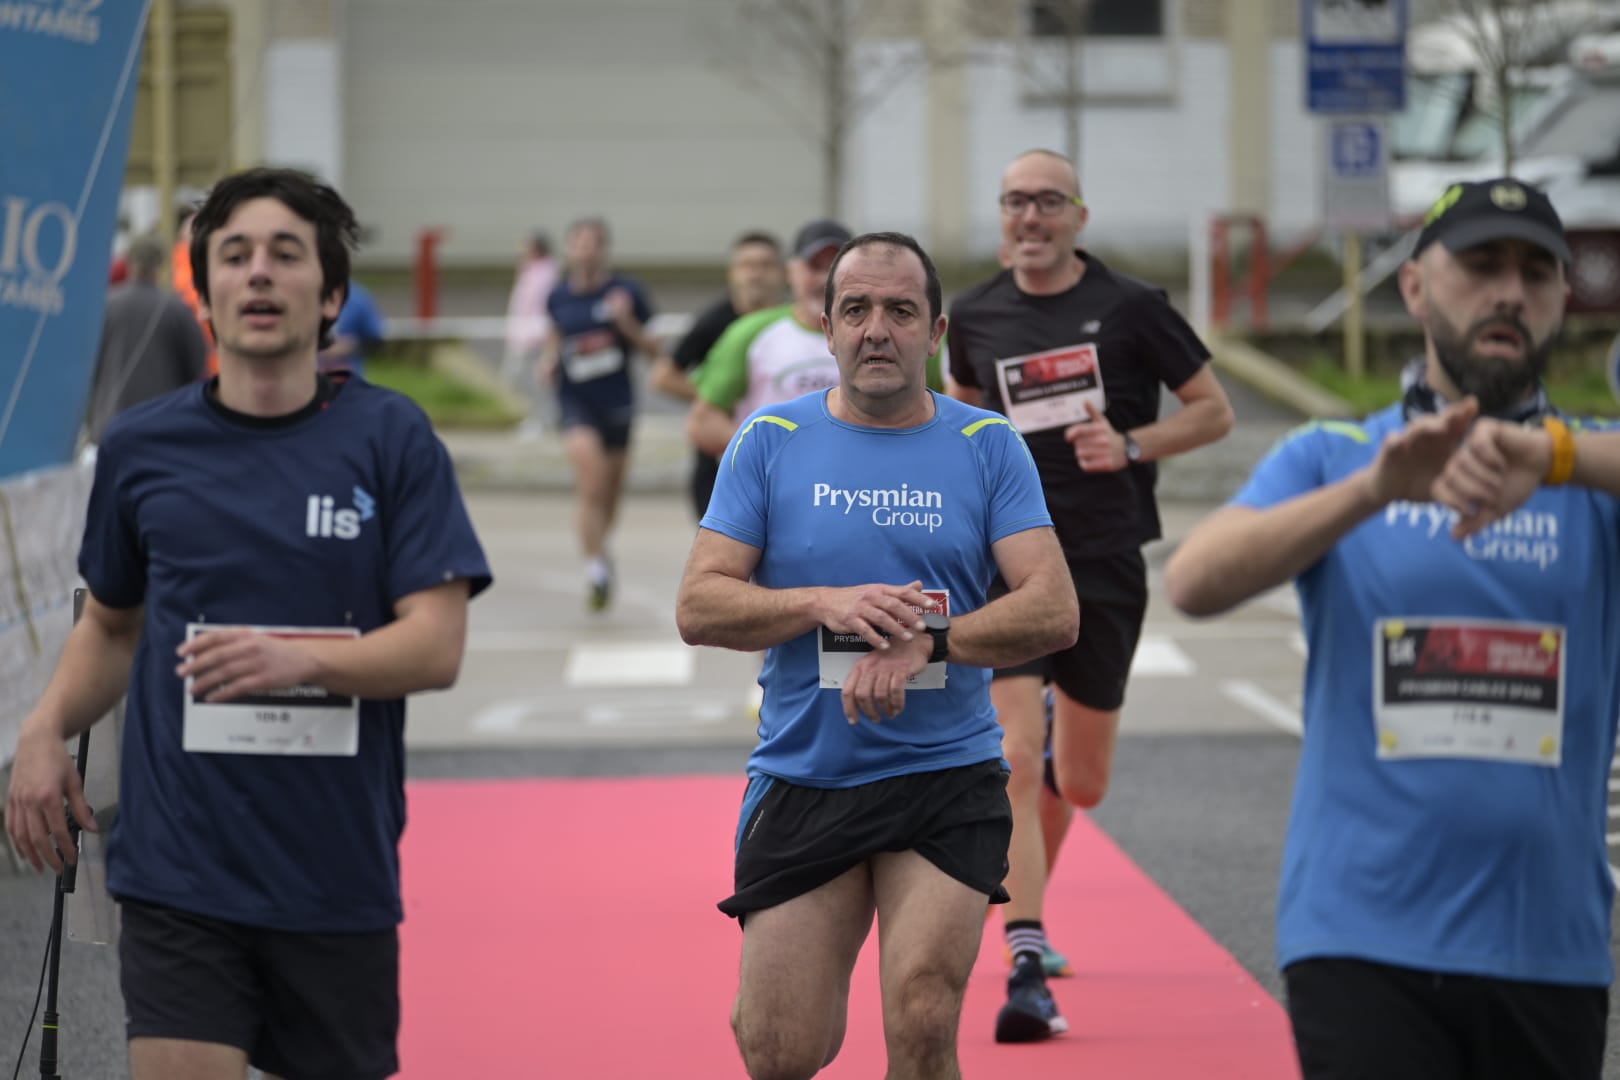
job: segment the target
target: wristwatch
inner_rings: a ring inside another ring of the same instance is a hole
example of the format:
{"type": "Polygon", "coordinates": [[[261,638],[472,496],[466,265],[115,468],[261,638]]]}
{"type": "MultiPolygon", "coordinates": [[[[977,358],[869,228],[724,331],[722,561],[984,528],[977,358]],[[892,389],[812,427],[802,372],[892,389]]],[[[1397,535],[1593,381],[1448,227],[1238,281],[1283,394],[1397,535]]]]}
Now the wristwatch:
{"type": "Polygon", "coordinates": [[[943,661],[948,657],[948,634],[950,621],[947,616],[933,612],[922,613],[922,618],[926,632],[932,637],[933,647],[928,659],[928,664],[943,661]]]}
{"type": "Polygon", "coordinates": [[[1128,463],[1133,464],[1140,462],[1142,452],[1140,446],[1129,432],[1122,432],[1125,456],[1128,463]]]}

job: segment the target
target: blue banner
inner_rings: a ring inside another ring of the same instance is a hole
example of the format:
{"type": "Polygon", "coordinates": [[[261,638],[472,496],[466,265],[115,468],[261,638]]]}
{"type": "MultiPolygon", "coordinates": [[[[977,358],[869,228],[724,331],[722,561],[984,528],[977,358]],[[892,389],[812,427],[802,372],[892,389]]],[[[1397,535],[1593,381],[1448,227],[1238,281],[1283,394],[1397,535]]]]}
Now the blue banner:
{"type": "Polygon", "coordinates": [[[148,0],[0,0],[0,477],[71,461],[86,406],[100,337],[119,199],[125,171],[148,0]]]}

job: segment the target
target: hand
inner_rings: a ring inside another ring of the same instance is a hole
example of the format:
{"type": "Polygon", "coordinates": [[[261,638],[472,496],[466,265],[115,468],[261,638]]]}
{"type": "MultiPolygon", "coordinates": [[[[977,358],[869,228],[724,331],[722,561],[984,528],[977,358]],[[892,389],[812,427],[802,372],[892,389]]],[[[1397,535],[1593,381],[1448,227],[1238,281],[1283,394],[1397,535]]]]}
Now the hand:
{"type": "Polygon", "coordinates": [[[925,627],[917,611],[934,609],[936,603],[920,591],[921,580],[902,586],[878,584],[826,589],[822,600],[820,622],[835,633],[858,634],[880,652],[890,648],[892,639],[909,642],[925,627]]]}
{"type": "Polygon", "coordinates": [[[1375,460],[1365,472],[1369,496],[1379,508],[1398,500],[1426,502],[1432,498],[1431,489],[1479,413],[1477,399],[1469,397],[1437,414],[1422,416],[1410,422],[1407,427],[1386,437],[1375,460]]]}
{"type": "Polygon", "coordinates": [[[841,690],[842,708],[847,721],[854,725],[863,715],[877,723],[895,717],[902,711],[909,677],[924,670],[933,647],[932,638],[925,635],[898,648],[875,651],[860,658],[853,666],[841,690]]]}
{"type": "Polygon", "coordinates": [[[61,738],[47,728],[25,725],[17,744],[6,804],[6,827],[18,855],[39,871],[46,866],[61,874],[65,862],[77,864],[77,849],[69,828],[63,804],[71,804],[74,817],[82,829],[98,831],[90,805],[86,801],[77,769],[61,738]]]}
{"type": "Polygon", "coordinates": [[[295,642],[250,630],[235,629],[201,633],[176,649],[182,660],[175,673],[182,678],[195,677],[190,693],[211,703],[226,702],[255,692],[293,687],[309,681],[317,675],[318,666],[310,655],[295,642]]]}
{"type": "Polygon", "coordinates": [[[1091,421],[1074,424],[1065,429],[1063,436],[1073,447],[1079,467],[1086,472],[1114,472],[1125,468],[1128,463],[1123,435],[1117,432],[1092,402],[1086,400],[1085,405],[1091,421]]]}
{"type": "Polygon", "coordinates": [[[1432,486],[1432,498],[1456,511],[1460,517],[1452,532],[1455,539],[1464,539],[1516,509],[1534,493],[1546,475],[1552,460],[1552,437],[1547,431],[1490,419],[1479,420],[1432,486]]]}
{"type": "Polygon", "coordinates": [[[559,361],[557,355],[542,356],[535,368],[535,375],[539,389],[544,390],[550,389],[558,383],[559,361]]]}
{"type": "Polygon", "coordinates": [[[629,291],[621,287],[614,287],[605,296],[606,307],[611,319],[619,329],[627,334],[639,330],[640,325],[635,316],[633,298],[629,291]]]}

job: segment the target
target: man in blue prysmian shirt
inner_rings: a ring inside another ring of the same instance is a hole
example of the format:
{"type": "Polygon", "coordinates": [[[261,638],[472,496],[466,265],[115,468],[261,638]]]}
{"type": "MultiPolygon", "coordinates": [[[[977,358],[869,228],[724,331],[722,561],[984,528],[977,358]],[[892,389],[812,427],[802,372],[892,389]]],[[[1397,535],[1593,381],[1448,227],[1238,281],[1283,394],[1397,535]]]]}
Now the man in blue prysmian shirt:
{"type": "Polygon", "coordinates": [[[721,459],[719,478],[690,557],[678,599],[677,622],[688,643],[767,651],[759,731],[736,837],[735,893],[719,906],[743,922],[742,973],[732,1024],[750,1075],[811,1075],[834,1058],[843,1040],[850,974],[876,911],[885,949],[885,1012],[893,1075],[958,1076],[954,1030],[936,1017],[958,1017],[989,901],[1001,902],[1011,824],[999,727],[988,697],[989,669],[1065,648],[1077,635],[1078,609],[1031,455],[1005,418],[928,391],[924,369],[945,328],[937,273],[914,239],[878,232],[845,243],[829,272],[823,326],[839,368],[839,386],[761,409],[744,421],[721,459]],[[1013,588],[1007,596],[987,604],[987,587],[998,568],[1013,588]]]}
{"type": "Polygon", "coordinates": [[[1408,310],[1424,327],[1425,355],[1409,370],[1404,400],[1357,423],[1314,423],[1285,440],[1259,465],[1243,492],[1191,532],[1166,569],[1170,598],[1189,614],[1213,614],[1294,578],[1308,640],[1303,749],[1285,848],[1278,906],[1278,950],[1303,1075],[1450,1078],[1600,1077],[1612,966],[1609,927],[1614,887],[1606,857],[1608,779],[1620,694],[1620,433],[1581,434],[1548,403],[1541,379],[1565,311],[1571,250],[1547,196],[1510,178],[1452,185],[1432,208],[1399,283],[1408,310]]]}
{"type": "Polygon", "coordinates": [[[380,1080],[397,1072],[399,843],[404,821],[404,696],[453,684],[462,659],[469,598],[490,584],[490,572],[463,505],[448,456],[421,410],[402,396],[339,373],[317,374],[317,346],[343,305],[355,232],[354,214],[335,191],[290,170],[257,169],[221,179],[195,217],[190,261],[219,348],[219,376],[144,403],[114,419],[100,445],[78,566],[90,593],[51,682],[20,732],[7,805],[7,831],[34,867],[74,858],[63,801],[85,829],[95,826],[64,742],[104,716],[127,691],[118,817],[110,835],[107,884],[121,906],[120,964],[132,1074],[138,1080],[245,1074],[249,1064],[268,1074],[380,1080]]]}

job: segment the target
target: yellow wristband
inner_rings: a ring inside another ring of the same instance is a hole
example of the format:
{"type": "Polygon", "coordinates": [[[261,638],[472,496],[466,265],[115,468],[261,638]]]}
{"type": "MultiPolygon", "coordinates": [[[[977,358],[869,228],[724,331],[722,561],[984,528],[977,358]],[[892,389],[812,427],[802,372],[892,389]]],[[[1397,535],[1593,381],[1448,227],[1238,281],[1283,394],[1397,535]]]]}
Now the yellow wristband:
{"type": "Polygon", "coordinates": [[[1569,482],[1574,472],[1576,456],[1576,450],[1574,438],[1564,421],[1554,416],[1547,416],[1543,422],[1543,427],[1550,435],[1552,442],[1552,459],[1544,481],[1547,485],[1562,485],[1569,482]]]}

